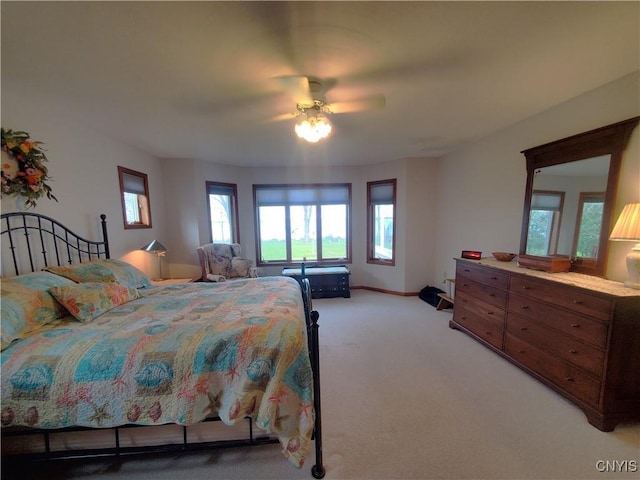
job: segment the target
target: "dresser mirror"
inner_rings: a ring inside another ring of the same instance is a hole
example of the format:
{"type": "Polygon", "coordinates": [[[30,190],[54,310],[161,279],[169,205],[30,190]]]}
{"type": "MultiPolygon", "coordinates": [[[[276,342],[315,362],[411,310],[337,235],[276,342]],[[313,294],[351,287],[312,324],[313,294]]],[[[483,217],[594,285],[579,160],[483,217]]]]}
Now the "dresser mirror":
{"type": "Polygon", "coordinates": [[[612,225],[618,180],[623,152],[633,129],[638,123],[640,116],[628,120],[522,151],[526,158],[527,174],[520,248],[519,253],[536,256],[565,256],[571,258],[571,271],[598,276],[604,276],[608,251],[608,237],[612,225]]]}

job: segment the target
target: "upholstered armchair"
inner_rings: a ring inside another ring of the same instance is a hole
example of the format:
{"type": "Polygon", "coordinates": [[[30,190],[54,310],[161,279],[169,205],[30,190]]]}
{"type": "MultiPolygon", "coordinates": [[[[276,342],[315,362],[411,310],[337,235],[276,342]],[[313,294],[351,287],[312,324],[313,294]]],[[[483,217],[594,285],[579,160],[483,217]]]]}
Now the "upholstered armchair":
{"type": "Polygon", "coordinates": [[[257,277],[257,270],[253,265],[252,261],[241,257],[241,248],[240,244],[209,243],[198,247],[197,251],[201,267],[202,281],[217,282],[239,278],[244,278],[257,277]]]}

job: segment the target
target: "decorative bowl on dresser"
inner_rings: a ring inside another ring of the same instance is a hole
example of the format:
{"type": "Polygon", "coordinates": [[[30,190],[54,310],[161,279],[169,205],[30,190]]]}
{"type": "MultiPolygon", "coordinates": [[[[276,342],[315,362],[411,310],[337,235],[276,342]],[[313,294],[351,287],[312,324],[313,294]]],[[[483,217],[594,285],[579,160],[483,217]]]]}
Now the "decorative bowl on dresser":
{"type": "Polygon", "coordinates": [[[623,284],[577,273],[549,273],[521,268],[514,264],[488,259],[477,261],[456,259],[455,304],[450,327],[463,331],[571,401],[581,408],[592,425],[603,431],[612,431],[620,421],[640,421],[640,291],[625,288],[623,284]]]}
{"type": "Polygon", "coordinates": [[[492,252],[493,257],[497,260],[499,261],[508,262],[512,261],[517,255],[515,253],[503,252],[492,252]]]}

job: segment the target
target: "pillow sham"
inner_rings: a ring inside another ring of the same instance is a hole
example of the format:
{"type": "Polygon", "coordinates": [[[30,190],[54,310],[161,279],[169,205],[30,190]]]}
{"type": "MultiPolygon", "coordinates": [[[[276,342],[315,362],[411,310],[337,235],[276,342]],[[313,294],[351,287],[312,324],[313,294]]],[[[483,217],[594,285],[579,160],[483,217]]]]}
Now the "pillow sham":
{"type": "Polygon", "coordinates": [[[114,277],[116,282],[126,286],[130,286],[136,288],[141,288],[152,285],[151,281],[146,274],[134,266],[126,262],[115,259],[96,259],[90,261],[73,265],[60,267],[54,266],[45,268],[48,271],[81,282],[98,282],[113,281],[108,279],[110,274],[114,277]]]}
{"type": "Polygon", "coordinates": [[[78,320],[84,323],[88,322],[116,307],[124,304],[141,297],[137,289],[134,287],[112,282],[87,282],[68,286],[56,286],[49,289],[50,294],[73,315],[78,320]]]}
{"type": "Polygon", "coordinates": [[[72,280],[47,272],[36,272],[14,277],[3,278],[0,282],[0,299],[1,303],[0,316],[0,323],[1,349],[6,348],[11,342],[28,334],[67,315],[67,311],[59,304],[49,292],[49,288],[56,286],[65,286],[76,285],[72,280]]]}
{"type": "Polygon", "coordinates": [[[90,261],[88,262],[65,266],[49,266],[44,268],[43,270],[69,279],[75,282],[81,283],[84,282],[115,282],[117,277],[106,267],[94,261],[90,261]]]}

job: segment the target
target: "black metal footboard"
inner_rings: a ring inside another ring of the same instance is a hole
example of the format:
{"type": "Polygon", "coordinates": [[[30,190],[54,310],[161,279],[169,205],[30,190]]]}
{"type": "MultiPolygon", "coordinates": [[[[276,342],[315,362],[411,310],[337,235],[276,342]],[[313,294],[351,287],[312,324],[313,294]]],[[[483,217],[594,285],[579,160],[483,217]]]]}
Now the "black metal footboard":
{"type": "MultiPolygon", "coordinates": [[[[313,477],[319,479],[325,477],[325,470],[323,462],[322,443],[321,399],[320,376],[319,343],[319,324],[318,326],[319,313],[312,309],[311,287],[308,278],[303,277],[301,281],[304,302],[310,357],[313,375],[315,422],[314,434],[316,462],[311,471],[313,477]]],[[[301,270],[304,272],[304,263],[301,270]]]]}

